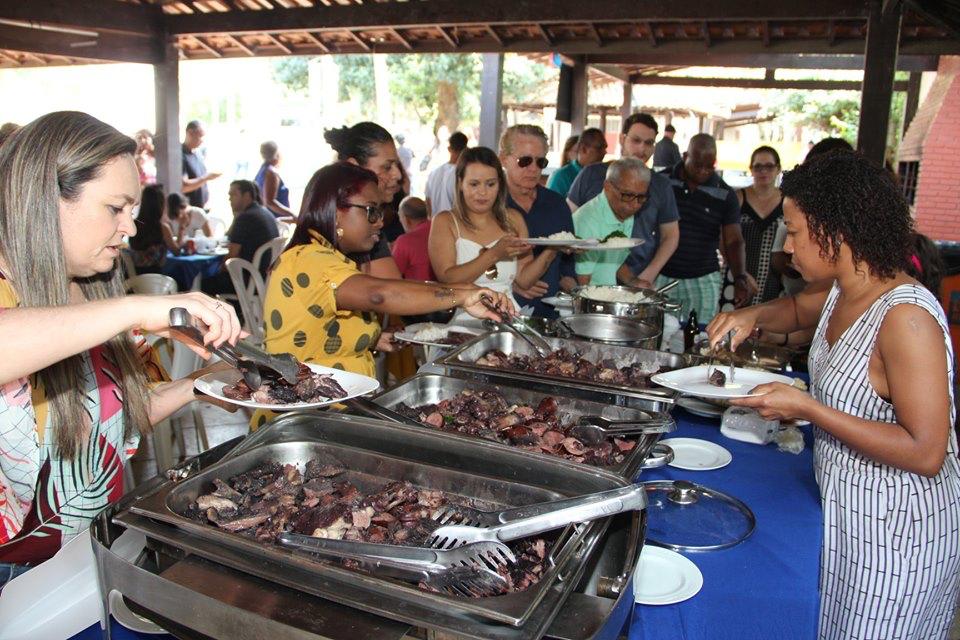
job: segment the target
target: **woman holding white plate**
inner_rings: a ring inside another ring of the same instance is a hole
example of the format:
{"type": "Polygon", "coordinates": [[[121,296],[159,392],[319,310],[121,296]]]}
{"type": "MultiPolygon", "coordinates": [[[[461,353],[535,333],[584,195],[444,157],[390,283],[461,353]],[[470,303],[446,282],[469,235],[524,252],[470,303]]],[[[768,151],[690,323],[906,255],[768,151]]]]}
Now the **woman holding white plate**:
{"type": "Polygon", "coordinates": [[[781,333],[816,328],[810,352],[811,394],[778,382],[758,386],[753,397],[731,401],[736,405],[753,407],[767,419],[806,419],[815,424],[815,466],[824,512],[824,537],[821,558],[819,638],[946,638],[960,590],[960,472],[954,423],[952,347],[944,313],[934,295],[905,273],[912,246],[912,223],[909,209],[892,177],[857,153],[837,150],[811,160],[785,175],[782,186],[787,237],[785,249],[809,287],[800,294],[718,316],[707,326],[712,345],[734,330],[733,349],[756,328],[781,333]]]}

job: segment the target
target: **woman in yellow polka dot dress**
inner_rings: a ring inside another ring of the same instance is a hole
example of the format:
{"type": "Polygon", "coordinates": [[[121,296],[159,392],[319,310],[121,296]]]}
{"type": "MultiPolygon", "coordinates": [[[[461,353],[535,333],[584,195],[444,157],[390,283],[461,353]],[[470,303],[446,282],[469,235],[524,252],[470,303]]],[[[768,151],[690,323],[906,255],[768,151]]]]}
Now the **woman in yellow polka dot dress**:
{"type": "Polygon", "coordinates": [[[289,352],[301,360],[372,376],[375,371],[371,349],[391,350],[389,334],[381,335],[377,314],[416,315],[458,307],[479,318],[495,316],[479,300],[486,295],[500,308],[515,314],[515,306],[502,294],[472,285],[442,285],[404,280],[387,280],[363,274],[358,265],[344,254],[368,254],[378,242],[383,217],[376,174],[353,164],[341,162],[326,166],[315,173],[307,186],[295,233],[271,272],[265,299],[266,349],[274,353],[289,352]]]}

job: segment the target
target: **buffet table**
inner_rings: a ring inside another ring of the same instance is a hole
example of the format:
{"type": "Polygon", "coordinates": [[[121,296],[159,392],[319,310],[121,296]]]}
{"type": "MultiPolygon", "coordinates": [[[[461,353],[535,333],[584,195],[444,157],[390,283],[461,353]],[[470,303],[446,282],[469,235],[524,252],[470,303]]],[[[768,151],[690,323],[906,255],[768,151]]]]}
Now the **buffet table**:
{"type": "Polygon", "coordinates": [[[816,638],[818,607],[819,552],[822,540],[820,499],[812,467],[812,438],[810,427],[804,427],[805,449],[798,455],[777,451],[776,445],[761,446],[732,440],[720,434],[718,420],[694,416],[680,408],[673,412],[679,427],[666,437],[690,437],[714,442],[728,449],[734,458],[728,466],[714,471],[687,471],[669,467],[643,472],[642,480],[689,480],[737,497],[752,509],[756,517],[756,530],[747,540],[727,550],[683,554],[695,563],[703,574],[704,584],[699,594],[680,604],[660,606],[635,605],[629,633],[629,640],[740,640],[774,638],[783,640],[816,638]]]}

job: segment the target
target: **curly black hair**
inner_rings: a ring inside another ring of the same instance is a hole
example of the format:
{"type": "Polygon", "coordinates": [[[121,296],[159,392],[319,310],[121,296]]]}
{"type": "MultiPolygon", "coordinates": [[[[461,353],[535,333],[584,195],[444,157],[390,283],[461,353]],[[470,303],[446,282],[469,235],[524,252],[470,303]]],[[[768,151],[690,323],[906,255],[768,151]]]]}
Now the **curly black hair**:
{"type": "Polygon", "coordinates": [[[871,274],[882,279],[891,279],[898,272],[906,269],[913,246],[913,226],[908,205],[889,173],[865,158],[862,154],[845,150],[834,150],[810,159],[784,175],[781,188],[784,197],[792,199],[806,217],[811,236],[819,246],[821,257],[835,262],[842,244],[847,243],[856,265],[866,264],[871,274]]]}

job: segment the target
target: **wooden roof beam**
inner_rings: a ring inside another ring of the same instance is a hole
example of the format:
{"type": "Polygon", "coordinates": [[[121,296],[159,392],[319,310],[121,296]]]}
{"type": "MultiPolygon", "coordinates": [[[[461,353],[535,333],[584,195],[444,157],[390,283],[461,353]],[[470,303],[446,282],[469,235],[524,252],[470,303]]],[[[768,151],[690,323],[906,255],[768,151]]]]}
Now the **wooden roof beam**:
{"type": "MultiPolygon", "coordinates": [[[[442,37],[455,49],[459,49],[460,45],[459,41],[455,35],[447,30],[444,26],[439,26],[437,28],[442,37]]],[[[490,29],[489,25],[487,28],[490,29]]]]}
{"type": "Polygon", "coordinates": [[[486,30],[491,37],[496,41],[499,46],[504,47],[504,41],[498,33],[493,25],[485,25],[486,30]]]}
{"type": "Polygon", "coordinates": [[[760,30],[762,41],[764,47],[770,47],[770,29],[768,21],[762,21],[760,25],[760,30]]]}
{"type": "Polygon", "coordinates": [[[553,39],[545,26],[539,23],[535,23],[535,27],[540,35],[549,47],[553,47],[554,43],[553,39]]]}
{"type": "MultiPolygon", "coordinates": [[[[651,21],[714,21],[851,18],[866,18],[868,4],[862,0],[807,0],[797,3],[766,3],[759,17],[756,3],[751,0],[730,0],[707,3],[667,3],[651,0],[606,0],[603,5],[603,20],[598,20],[596,6],[581,0],[553,0],[548,3],[518,3],[514,0],[485,0],[481,2],[464,2],[460,0],[432,0],[428,2],[389,2],[344,6],[300,8],[260,12],[243,12],[235,11],[188,15],[167,15],[162,18],[170,32],[176,34],[271,32],[328,29],[361,29],[472,25],[497,25],[608,22],[632,22],[640,15],[651,21]]],[[[0,3],[14,3],[18,0],[0,0],[0,3]]],[[[69,0],[54,0],[67,5],[69,0]]]]}
{"type": "Polygon", "coordinates": [[[195,36],[194,39],[200,44],[201,48],[212,54],[215,58],[222,58],[223,56],[222,52],[211,45],[209,43],[205,42],[203,38],[199,36],[195,36]]]}
{"type": "Polygon", "coordinates": [[[27,22],[75,27],[98,31],[110,31],[152,37],[158,37],[162,30],[163,13],[158,5],[141,5],[116,1],[106,2],[99,0],[38,0],[25,2],[21,0],[0,0],[0,18],[27,22]]]}
{"type": "Polygon", "coordinates": [[[325,53],[330,53],[331,51],[329,47],[315,34],[311,32],[307,31],[308,32],[303,32],[305,36],[315,44],[319,48],[325,53]]]}
{"type": "Polygon", "coordinates": [[[604,44],[603,39],[597,27],[594,23],[588,22],[587,25],[588,31],[593,39],[597,44],[601,48],[604,44]]]}
{"type": "Polygon", "coordinates": [[[373,51],[370,45],[360,37],[357,33],[352,30],[348,30],[349,35],[363,50],[369,53],[373,51]]]}
{"type": "Polygon", "coordinates": [[[266,37],[276,46],[282,50],[285,54],[289,55],[293,54],[293,50],[282,42],[278,37],[270,33],[265,33],[266,37]]]}
{"type": "Polygon", "coordinates": [[[407,39],[396,29],[392,28],[388,30],[391,35],[403,45],[405,49],[412,52],[414,48],[410,41],[407,39]]]}
{"type": "MultiPolygon", "coordinates": [[[[863,53],[847,55],[776,53],[769,53],[758,51],[754,53],[717,53],[720,42],[705,55],[701,52],[666,53],[658,51],[647,53],[634,52],[628,53],[601,53],[586,55],[586,61],[592,65],[606,64],[610,65],[647,66],[667,64],[681,66],[703,66],[759,68],[804,69],[839,69],[862,70],[864,66],[863,53]]],[[[938,67],[938,55],[899,55],[898,60],[898,69],[904,71],[936,71],[938,67]]]]}
{"type": "Polygon", "coordinates": [[[650,43],[652,47],[658,47],[658,41],[656,36],[655,29],[652,22],[648,21],[643,23],[647,31],[650,43]]]}
{"type": "Polygon", "coordinates": [[[705,42],[706,47],[710,48],[712,44],[709,28],[707,21],[703,21],[700,26],[701,34],[705,42]]]}
{"type": "Polygon", "coordinates": [[[49,55],[117,62],[131,62],[153,64],[161,60],[161,52],[156,41],[133,35],[102,32],[96,37],[74,35],[8,26],[0,24],[0,49],[5,49],[49,55]]]}
{"type": "MultiPolygon", "coordinates": [[[[717,78],[695,77],[680,77],[649,75],[635,73],[630,76],[631,84],[703,87],[717,87],[763,89],[839,90],[854,90],[859,91],[861,87],[861,81],[807,80],[777,80],[766,77],[762,79],[754,78],[717,78]]],[[[894,84],[894,91],[907,91],[908,81],[901,81],[894,84]]]]}
{"type": "Polygon", "coordinates": [[[241,38],[232,36],[233,35],[225,34],[225,37],[235,46],[240,49],[246,54],[251,57],[256,55],[253,49],[249,47],[242,42],[241,38]]]}

